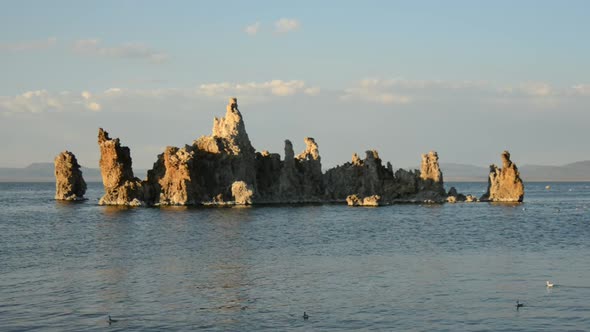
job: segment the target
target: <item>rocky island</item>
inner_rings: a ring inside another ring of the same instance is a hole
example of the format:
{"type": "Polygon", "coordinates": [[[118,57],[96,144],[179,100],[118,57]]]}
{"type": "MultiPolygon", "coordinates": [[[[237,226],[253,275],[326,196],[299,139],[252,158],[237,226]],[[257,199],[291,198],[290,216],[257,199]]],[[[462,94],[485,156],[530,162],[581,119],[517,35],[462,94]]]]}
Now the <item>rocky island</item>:
{"type": "MultiPolygon", "coordinates": [[[[433,151],[422,155],[420,170],[394,170],[390,162],[384,164],[376,150],[367,150],[363,160],[354,152],[351,161],[322,172],[321,159],[318,145],[313,137],[304,137],[305,150],[296,155],[290,140],[285,140],[284,155],[282,161],[279,154],[266,151],[257,152],[250,142],[242,115],[239,110],[236,98],[231,98],[226,108],[226,115],[221,118],[215,118],[211,135],[202,136],[189,145],[182,147],[167,147],[148,172],[145,180],[138,179],[133,173],[130,149],[122,145],[118,138],[111,139],[106,131],[100,128],[98,134],[98,143],[100,150],[100,167],[105,194],[99,201],[101,205],[153,206],[180,205],[215,205],[222,206],[264,204],[344,203],[353,206],[376,206],[400,203],[437,203],[467,201],[479,201],[473,196],[460,194],[453,188],[447,193],[444,188],[443,176],[438,163],[438,154],[433,151]]],[[[516,166],[510,161],[508,151],[502,155],[504,162],[502,170],[495,167],[490,172],[488,193],[482,197],[481,201],[522,202],[524,191],[516,166]]]]}

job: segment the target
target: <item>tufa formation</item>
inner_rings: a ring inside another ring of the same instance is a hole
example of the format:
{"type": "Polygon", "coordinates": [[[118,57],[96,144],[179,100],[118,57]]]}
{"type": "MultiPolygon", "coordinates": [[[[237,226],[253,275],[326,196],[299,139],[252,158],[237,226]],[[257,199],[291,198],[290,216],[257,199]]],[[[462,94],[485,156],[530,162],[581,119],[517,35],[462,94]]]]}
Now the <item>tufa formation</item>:
{"type": "Polygon", "coordinates": [[[168,205],[250,205],[254,204],[347,202],[350,206],[377,206],[398,203],[443,203],[447,201],[466,201],[467,197],[459,194],[453,189],[447,194],[444,188],[443,175],[439,166],[437,153],[432,151],[423,155],[420,170],[407,171],[402,169],[395,171],[390,163],[384,165],[376,150],[368,150],[363,160],[355,152],[351,161],[323,172],[318,144],[313,137],[304,137],[305,149],[296,155],[290,140],[285,140],[284,159],[278,154],[266,151],[256,152],[249,139],[236,98],[230,98],[224,117],[214,119],[212,135],[199,137],[191,144],[181,148],[169,147],[159,156],[143,182],[134,176],[129,148],[120,145],[119,139],[111,139],[103,129],[99,130],[98,141],[101,153],[100,164],[105,193],[98,204],[105,205],[153,206],[168,205]]]}
{"type": "Polygon", "coordinates": [[[524,186],[517,167],[510,159],[510,154],[508,151],[504,151],[501,156],[502,160],[502,169],[493,164],[490,167],[490,171],[488,181],[488,187],[486,192],[480,199],[481,201],[502,202],[522,202],[524,197],[524,186]]]}
{"type": "Polygon", "coordinates": [[[100,128],[98,134],[98,144],[100,148],[101,155],[99,164],[105,193],[99,201],[99,205],[116,205],[139,206],[144,204],[144,195],[142,181],[134,176],[132,169],[132,161],[129,148],[125,146],[121,146],[118,138],[114,139],[110,139],[107,132],[100,128]]]}
{"type": "Polygon", "coordinates": [[[55,199],[58,200],[77,201],[86,199],[84,197],[87,187],[75,155],[67,150],[59,154],[54,160],[54,172],[56,180],[56,190],[55,199]]]}

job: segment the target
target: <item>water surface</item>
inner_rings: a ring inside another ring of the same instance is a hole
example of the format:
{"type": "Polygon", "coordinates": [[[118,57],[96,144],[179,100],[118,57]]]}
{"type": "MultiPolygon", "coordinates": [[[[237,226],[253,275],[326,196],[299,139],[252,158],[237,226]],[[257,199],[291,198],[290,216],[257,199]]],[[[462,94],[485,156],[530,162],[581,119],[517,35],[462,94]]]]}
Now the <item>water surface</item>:
{"type": "MultiPolygon", "coordinates": [[[[581,331],[590,329],[590,183],[550,183],[526,184],[525,203],[513,205],[481,203],[433,205],[399,205],[376,208],[352,208],[340,205],[292,206],[244,208],[122,208],[97,206],[103,188],[98,184],[89,184],[88,201],[80,203],[61,203],[53,200],[54,184],[1,183],[0,194],[0,331],[36,330],[41,331],[119,330],[300,331],[388,330],[439,331],[483,330],[506,331],[581,331]],[[108,313],[120,321],[109,326],[105,319],[108,313]],[[518,298],[526,306],[517,311],[513,305],[518,298]],[[545,287],[546,279],[558,284],[553,290],[545,287]],[[302,319],[303,310],[311,316],[306,322],[302,319]]],[[[460,192],[482,195],[484,183],[456,183],[460,192]]]]}

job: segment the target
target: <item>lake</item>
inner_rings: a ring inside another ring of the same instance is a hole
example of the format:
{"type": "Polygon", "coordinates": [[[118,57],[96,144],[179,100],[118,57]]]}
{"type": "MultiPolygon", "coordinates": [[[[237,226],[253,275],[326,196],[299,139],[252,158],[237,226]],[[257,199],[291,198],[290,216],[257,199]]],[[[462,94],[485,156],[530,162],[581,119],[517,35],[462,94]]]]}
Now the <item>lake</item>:
{"type": "MultiPolygon", "coordinates": [[[[526,183],[524,204],[461,203],[438,205],[398,205],[375,208],[354,208],[343,205],[267,206],[244,208],[126,208],[97,206],[103,185],[91,182],[83,203],[55,202],[53,183],[0,183],[0,331],[72,331],[89,330],[130,331],[194,330],[215,331],[342,331],[350,330],[475,331],[585,331],[590,327],[590,183],[526,183]],[[546,279],[557,284],[553,289],[545,286],[546,279]],[[516,311],[516,299],[526,305],[516,311]],[[109,326],[107,315],[119,321],[109,326]],[[311,317],[302,319],[304,310],[311,317]]],[[[486,183],[453,183],[461,193],[482,195],[486,183]]]]}

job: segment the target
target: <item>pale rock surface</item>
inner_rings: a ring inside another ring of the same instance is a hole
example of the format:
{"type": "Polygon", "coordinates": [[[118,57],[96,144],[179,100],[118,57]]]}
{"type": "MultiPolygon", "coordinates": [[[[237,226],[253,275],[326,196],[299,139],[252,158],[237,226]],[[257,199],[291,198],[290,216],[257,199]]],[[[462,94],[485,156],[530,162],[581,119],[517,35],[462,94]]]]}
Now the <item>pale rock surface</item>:
{"type": "Polygon", "coordinates": [[[254,193],[252,189],[248,185],[248,184],[243,181],[237,181],[232,184],[231,189],[235,204],[240,205],[252,205],[252,198],[254,193]]]}
{"type": "Polygon", "coordinates": [[[121,146],[118,138],[111,139],[106,131],[100,128],[98,135],[98,142],[101,154],[100,163],[99,162],[105,192],[104,196],[99,200],[99,205],[119,205],[138,206],[144,204],[144,191],[142,181],[134,176],[132,169],[132,161],[129,148],[125,146],[121,146]]]}
{"type": "Polygon", "coordinates": [[[256,196],[257,166],[257,156],[247,134],[242,116],[239,110],[236,98],[230,98],[224,118],[215,118],[211,136],[202,136],[193,143],[195,150],[195,161],[196,185],[200,188],[198,201],[233,201],[231,186],[236,181],[244,181],[253,191],[256,196]]]}
{"type": "Polygon", "coordinates": [[[194,181],[197,177],[195,173],[194,160],[194,152],[191,146],[187,146],[183,148],[171,147],[167,147],[165,151],[158,156],[158,160],[154,164],[153,169],[148,171],[147,188],[149,200],[150,205],[193,205],[198,203],[196,198],[198,189],[194,181]]]}
{"type": "Polygon", "coordinates": [[[438,161],[438,154],[434,151],[430,151],[430,152],[421,156],[422,160],[421,162],[420,177],[422,180],[422,182],[420,190],[422,191],[427,190],[436,192],[441,195],[444,195],[445,192],[443,182],[443,175],[440,169],[438,161]]]}
{"type": "Polygon", "coordinates": [[[84,181],[80,167],[74,154],[68,151],[63,151],[54,160],[54,172],[56,180],[56,189],[55,200],[66,200],[70,201],[85,200],[84,195],[87,188],[86,182],[84,181]]]}
{"type": "Polygon", "coordinates": [[[488,187],[486,192],[480,199],[481,201],[504,202],[522,202],[524,197],[524,185],[519,173],[517,166],[510,160],[510,154],[508,151],[504,151],[501,156],[502,160],[502,168],[499,168],[495,165],[491,164],[488,182],[488,187]]]}
{"type": "Polygon", "coordinates": [[[373,195],[365,197],[362,198],[355,194],[351,195],[349,195],[346,199],[347,205],[352,206],[369,206],[373,207],[380,206],[381,204],[381,196],[377,195],[373,195]]]}

